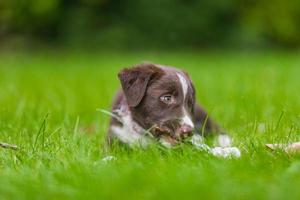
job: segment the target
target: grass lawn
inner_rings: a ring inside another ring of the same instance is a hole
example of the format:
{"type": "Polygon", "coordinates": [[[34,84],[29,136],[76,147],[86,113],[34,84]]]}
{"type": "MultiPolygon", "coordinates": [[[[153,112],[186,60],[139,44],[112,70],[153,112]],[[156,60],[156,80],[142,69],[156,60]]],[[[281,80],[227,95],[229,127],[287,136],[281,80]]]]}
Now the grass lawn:
{"type": "Polygon", "coordinates": [[[0,199],[159,199],[300,199],[300,156],[267,151],[263,144],[268,143],[288,142],[300,140],[300,57],[298,53],[262,52],[257,53],[237,52],[154,52],[150,53],[57,51],[26,52],[0,51],[0,141],[20,146],[18,151],[0,148],[0,199]],[[104,155],[102,150],[104,137],[108,126],[108,116],[96,110],[100,108],[109,110],[112,97],[119,86],[116,74],[122,68],[144,60],[181,67],[190,73],[197,90],[197,98],[208,111],[233,137],[235,145],[242,149],[242,158],[228,160],[214,157],[189,146],[182,146],[172,150],[151,147],[145,150],[129,149],[118,147],[108,153],[117,157],[116,161],[106,163],[101,160],[104,155]]]}

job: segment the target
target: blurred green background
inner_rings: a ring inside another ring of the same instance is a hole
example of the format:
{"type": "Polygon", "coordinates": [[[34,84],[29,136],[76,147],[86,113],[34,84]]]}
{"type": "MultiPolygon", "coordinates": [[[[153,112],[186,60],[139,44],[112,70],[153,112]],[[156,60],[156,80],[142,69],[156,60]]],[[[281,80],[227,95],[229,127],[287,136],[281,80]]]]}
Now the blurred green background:
{"type": "Polygon", "coordinates": [[[266,150],[265,143],[284,143],[300,141],[300,97],[299,93],[300,55],[300,0],[293,0],[201,0],[139,0],[0,0],[0,142],[18,145],[19,151],[0,148],[0,199],[164,199],[295,199],[300,199],[300,155],[290,155],[281,151],[271,152],[266,150]],[[120,85],[117,75],[121,68],[138,63],[144,60],[182,68],[190,74],[197,91],[197,99],[214,119],[232,136],[234,144],[242,150],[242,159],[220,159],[185,144],[171,150],[154,147],[146,150],[138,149],[128,149],[117,146],[107,153],[117,157],[116,161],[104,162],[104,142],[110,117],[96,110],[101,109],[110,110],[112,99],[120,85]]]}
{"type": "Polygon", "coordinates": [[[129,0],[0,0],[0,45],[19,45],[32,46],[38,44],[72,46],[81,46],[103,48],[136,48],[140,49],[155,48],[205,48],[209,47],[244,48],[283,48],[288,49],[300,47],[300,0],[246,0],[242,1],[234,0],[144,0],[135,1],[129,0]]]}

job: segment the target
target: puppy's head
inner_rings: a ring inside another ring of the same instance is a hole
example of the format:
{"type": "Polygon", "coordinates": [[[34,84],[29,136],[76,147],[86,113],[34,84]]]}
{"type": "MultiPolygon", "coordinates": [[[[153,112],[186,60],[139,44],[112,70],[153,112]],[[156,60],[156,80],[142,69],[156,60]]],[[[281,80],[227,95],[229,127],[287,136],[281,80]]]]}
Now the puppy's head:
{"type": "Polygon", "coordinates": [[[149,129],[156,138],[167,138],[167,143],[174,143],[191,135],[194,129],[193,116],[195,100],[195,91],[192,83],[187,74],[180,70],[173,68],[161,66],[149,63],[144,63],[131,68],[122,70],[119,74],[119,78],[125,95],[132,114],[132,118],[145,129],[149,129]]]}

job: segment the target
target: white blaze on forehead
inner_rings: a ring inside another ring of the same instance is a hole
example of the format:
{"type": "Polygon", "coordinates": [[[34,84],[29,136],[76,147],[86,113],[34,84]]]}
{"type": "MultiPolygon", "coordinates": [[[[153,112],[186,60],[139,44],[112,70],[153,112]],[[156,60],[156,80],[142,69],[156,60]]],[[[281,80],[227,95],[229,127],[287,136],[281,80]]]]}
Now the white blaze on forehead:
{"type": "MultiPolygon", "coordinates": [[[[183,93],[183,103],[184,101],[185,103],[186,95],[187,97],[188,87],[188,82],[184,76],[179,73],[177,73],[177,75],[181,84],[183,93]]],[[[182,106],[183,110],[183,114],[182,121],[180,121],[184,124],[191,126],[193,129],[194,127],[194,123],[193,123],[191,118],[186,110],[185,106],[184,102],[183,104],[182,106]]]]}
{"type": "Polygon", "coordinates": [[[188,83],[186,79],[179,73],[177,73],[177,75],[179,79],[183,90],[184,100],[185,100],[187,94],[188,88],[188,83]]]}

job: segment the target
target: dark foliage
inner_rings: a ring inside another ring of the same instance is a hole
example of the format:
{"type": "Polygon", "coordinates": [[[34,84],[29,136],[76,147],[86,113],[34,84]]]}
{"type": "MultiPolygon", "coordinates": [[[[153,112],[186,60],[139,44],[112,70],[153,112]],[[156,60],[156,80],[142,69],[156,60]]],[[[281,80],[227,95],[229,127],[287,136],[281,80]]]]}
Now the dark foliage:
{"type": "Polygon", "coordinates": [[[38,40],[48,43],[54,42],[75,44],[88,44],[118,47],[128,47],[146,45],[150,47],[164,47],[168,48],[185,47],[228,46],[243,46],[256,47],[265,46],[300,47],[300,1],[294,0],[283,1],[279,0],[248,0],[244,1],[232,0],[150,0],[73,0],[1,0],[0,5],[0,41],[16,38],[21,38],[25,40],[38,40]]]}

